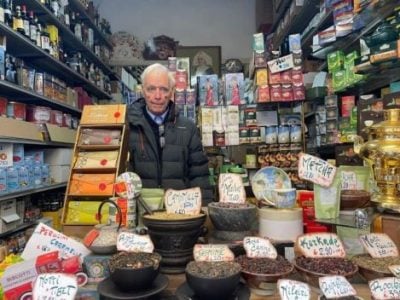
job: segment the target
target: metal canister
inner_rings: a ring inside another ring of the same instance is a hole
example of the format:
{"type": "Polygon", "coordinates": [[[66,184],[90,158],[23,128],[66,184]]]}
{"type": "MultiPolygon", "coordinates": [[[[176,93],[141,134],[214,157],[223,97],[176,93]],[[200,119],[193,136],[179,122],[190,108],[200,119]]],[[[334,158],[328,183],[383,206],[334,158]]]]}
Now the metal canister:
{"type": "Polygon", "coordinates": [[[72,119],[71,114],[65,113],[63,115],[63,125],[62,125],[63,127],[72,128],[72,119]]]}
{"type": "Polygon", "coordinates": [[[269,126],[267,126],[266,129],[265,138],[266,136],[266,144],[273,144],[277,143],[278,139],[278,133],[277,126],[273,125],[269,126]]]}
{"type": "Polygon", "coordinates": [[[43,106],[39,106],[31,105],[27,107],[27,121],[35,123],[49,123],[51,119],[51,109],[47,107],[43,106]]]}
{"type": "Polygon", "coordinates": [[[289,136],[290,138],[289,126],[285,125],[280,125],[278,128],[278,143],[282,144],[283,143],[289,143],[290,139],[289,136]]]}
{"type": "Polygon", "coordinates": [[[19,120],[25,120],[26,118],[26,105],[23,103],[21,103],[13,101],[9,101],[7,104],[7,117],[12,118],[19,120]]]}
{"type": "Polygon", "coordinates": [[[51,118],[50,123],[61,127],[63,124],[63,113],[61,111],[55,110],[51,110],[51,118]]]}
{"type": "Polygon", "coordinates": [[[293,143],[300,143],[302,139],[301,125],[291,125],[290,128],[290,142],[293,143]]]}

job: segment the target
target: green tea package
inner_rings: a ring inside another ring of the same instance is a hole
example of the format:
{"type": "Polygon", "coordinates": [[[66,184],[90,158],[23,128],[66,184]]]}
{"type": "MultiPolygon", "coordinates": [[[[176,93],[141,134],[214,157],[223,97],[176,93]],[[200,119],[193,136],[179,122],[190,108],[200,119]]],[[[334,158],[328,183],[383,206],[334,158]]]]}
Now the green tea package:
{"type": "Polygon", "coordinates": [[[359,235],[366,234],[370,233],[370,228],[363,229],[347,227],[343,226],[336,226],[336,232],[340,239],[343,243],[345,249],[346,255],[346,256],[351,258],[352,256],[365,253],[365,252],[364,248],[359,239],[359,235]]]}
{"type": "Polygon", "coordinates": [[[314,197],[315,217],[318,219],[330,219],[339,217],[340,199],[340,173],[338,169],[332,183],[329,187],[325,187],[315,184],[314,185],[314,197]]]}
{"type": "Polygon", "coordinates": [[[340,175],[341,186],[341,190],[361,190],[370,191],[370,185],[371,175],[370,168],[362,166],[340,166],[337,171],[340,175]]]}

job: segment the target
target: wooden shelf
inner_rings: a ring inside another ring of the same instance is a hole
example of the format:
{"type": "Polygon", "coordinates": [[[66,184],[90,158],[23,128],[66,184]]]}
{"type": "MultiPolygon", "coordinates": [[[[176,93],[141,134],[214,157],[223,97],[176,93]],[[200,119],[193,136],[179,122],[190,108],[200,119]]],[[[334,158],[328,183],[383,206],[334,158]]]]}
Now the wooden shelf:
{"type": "MultiPolygon", "coordinates": [[[[366,8],[360,13],[361,17],[365,16],[369,16],[369,21],[364,28],[356,32],[354,32],[344,37],[340,38],[336,41],[317,51],[310,54],[318,57],[326,57],[326,54],[330,52],[335,51],[339,49],[345,52],[354,47],[357,42],[364,36],[368,34],[375,29],[378,24],[393,13],[396,6],[396,1],[382,1],[382,4],[366,8]]],[[[327,65],[326,61],[320,66],[319,70],[321,71],[326,69],[327,65]]]]}
{"type": "Polygon", "coordinates": [[[99,88],[82,75],[78,73],[68,66],[55,58],[45,51],[33,43],[27,38],[21,34],[15,31],[3,23],[0,23],[0,34],[6,36],[7,40],[7,52],[13,55],[13,56],[25,59],[29,59],[29,63],[36,68],[43,71],[48,72],[73,86],[82,86],[90,93],[101,99],[111,99],[111,95],[110,95],[99,88]]]}
{"type": "MultiPolygon", "coordinates": [[[[81,52],[86,58],[97,66],[107,75],[111,77],[111,79],[118,80],[118,78],[114,72],[87,46],[75,36],[73,32],[65,25],[44,5],[37,0],[26,1],[24,0],[14,0],[15,5],[26,5],[28,9],[34,11],[35,15],[39,16],[40,20],[42,20],[46,23],[55,25],[58,29],[62,37],[63,44],[67,49],[81,52]]],[[[108,42],[106,46],[109,46],[108,42]]]]}
{"type": "Polygon", "coordinates": [[[79,148],[79,150],[92,151],[96,151],[119,150],[120,145],[77,145],[77,148],[79,148]]]}
{"type": "Polygon", "coordinates": [[[36,221],[34,222],[30,222],[24,223],[18,226],[14,229],[6,231],[2,233],[0,233],[0,238],[3,238],[7,236],[23,230],[31,227],[38,224],[37,223],[36,221]]]}
{"type": "Polygon", "coordinates": [[[43,186],[35,188],[27,189],[4,194],[0,194],[0,202],[6,200],[13,198],[20,197],[27,195],[33,194],[55,189],[62,188],[66,187],[67,184],[64,182],[65,183],[50,184],[52,185],[43,186]]]}
{"type": "Polygon", "coordinates": [[[112,49],[112,45],[108,38],[103,34],[100,29],[94,22],[87,12],[85,7],[78,1],[80,0],[69,0],[70,5],[80,14],[80,18],[86,22],[93,29],[95,37],[96,38],[100,40],[106,45],[107,45],[109,49],[112,49]]]}
{"type": "Polygon", "coordinates": [[[9,98],[13,100],[27,104],[41,105],[50,107],[54,109],[58,109],[71,114],[75,116],[80,116],[81,110],[75,107],[71,106],[67,104],[44,96],[15,84],[4,80],[0,80],[0,85],[1,95],[9,98]]]}

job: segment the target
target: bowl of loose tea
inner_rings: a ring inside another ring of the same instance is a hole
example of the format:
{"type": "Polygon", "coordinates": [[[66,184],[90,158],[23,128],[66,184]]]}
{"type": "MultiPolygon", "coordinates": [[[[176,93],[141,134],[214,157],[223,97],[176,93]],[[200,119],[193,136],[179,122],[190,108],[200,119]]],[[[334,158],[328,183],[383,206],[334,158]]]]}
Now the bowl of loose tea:
{"type": "Polygon", "coordinates": [[[110,277],[113,282],[121,291],[125,292],[141,290],[147,289],[151,287],[153,282],[159,273],[161,257],[158,253],[149,253],[139,252],[135,253],[131,252],[119,252],[111,257],[109,261],[110,277]]]}
{"type": "Polygon", "coordinates": [[[235,262],[227,262],[223,261],[219,262],[208,262],[204,261],[200,262],[192,261],[187,264],[185,272],[187,282],[191,289],[194,291],[195,295],[202,299],[226,299],[232,296],[237,289],[240,279],[240,274],[241,268],[239,264],[235,262]]]}
{"type": "Polygon", "coordinates": [[[359,254],[352,257],[352,261],[358,266],[360,275],[368,281],[380,278],[387,277],[392,277],[393,275],[389,268],[390,265],[400,265],[400,257],[386,257],[374,258],[367,254],[359,254]]]}
{"type": "Polygon", "coordinates": [[[305,281],[312,286],[319,287],[319,277],[331,275],[341,275],[349,279],[353,277],[358,271],[358,266],[348,259],[337,257],[331,257],[313,258],[302,256],[298,256],[295,260],[294,265],[297,270],[302,276],[305,281]]]}
{"type": "MultiPolygon", "coordinates": [[[[343,300],[363,300],[363,298],[358,296],[344,296],[346,297],[341,297],[338,299],[343,300]]],[[[319,297],[318,295],[318,300],[330,300],[323,295],[320,295],[319,297]]]]}
{"type": "Polygon", "coordinates": [[[241,270],[242,276],[246,281],[249,287],[257,289],[262,287],[264,283],[276,283],[278,279],[284,278],[290,275],[294,269],[294,266],[287,260],[282,256],[278,255],[276,259],[266,258],[250,258],[245,255],[241,255],[234,260],[241,265],[242,271],[241,270]]]}

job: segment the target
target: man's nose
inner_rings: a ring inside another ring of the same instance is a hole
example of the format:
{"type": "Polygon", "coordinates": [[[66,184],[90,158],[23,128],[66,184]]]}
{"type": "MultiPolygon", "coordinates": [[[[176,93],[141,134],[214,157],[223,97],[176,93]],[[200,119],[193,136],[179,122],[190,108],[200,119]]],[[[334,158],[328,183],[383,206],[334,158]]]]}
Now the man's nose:
{"type": "Polygon", "coordinates": [[[162,97],[162,93],[160,88],[156,88],[155,97],[157,98],[161,98],[162,97]]]}

